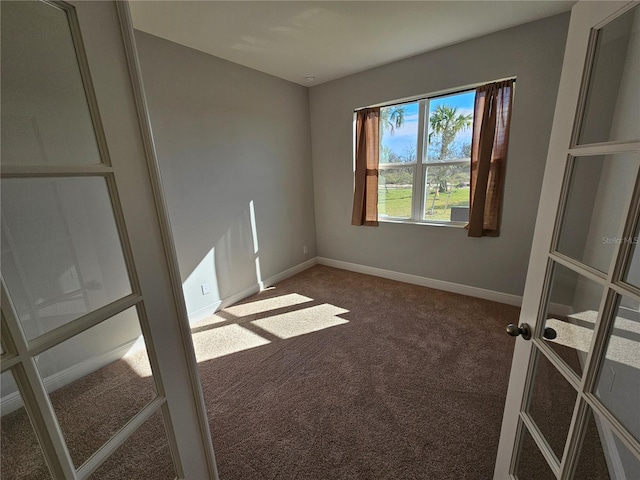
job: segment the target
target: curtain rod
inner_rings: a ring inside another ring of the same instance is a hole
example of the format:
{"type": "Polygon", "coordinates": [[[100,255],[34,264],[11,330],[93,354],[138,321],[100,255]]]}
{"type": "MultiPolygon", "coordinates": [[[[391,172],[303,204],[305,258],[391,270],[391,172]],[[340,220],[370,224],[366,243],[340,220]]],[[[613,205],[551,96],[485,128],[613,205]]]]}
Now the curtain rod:
{"type": "Polygon", "coordinates": [[[516,76],[512,76],[486,82],[482,82],[453,90],[444,90],[434,94],[423,94],[411,97],[406,97],[403,99],[398,101],[384,102],[354,109],[355,112],[362,110],[366,108],[383,107],[401,105],[412,103],[426,99],[433,99],[465,92],[480,87],[480,86],[510,80],[516,81],[516,76]]]}

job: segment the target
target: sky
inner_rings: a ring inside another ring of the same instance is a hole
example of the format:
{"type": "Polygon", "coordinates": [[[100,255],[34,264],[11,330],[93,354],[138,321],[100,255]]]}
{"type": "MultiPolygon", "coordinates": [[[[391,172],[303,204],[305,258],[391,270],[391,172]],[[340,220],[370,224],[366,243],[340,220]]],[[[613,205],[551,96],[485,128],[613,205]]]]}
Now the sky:
{"type": "MultiPolygon", "coordinates": [[[[417,149],[418,117],[418,102],[405,104],[405,120],[403,125],[395,130],[392,136],[387,130],[382,135],[381,144],[388,147],[395,153],[400,156],[404,156],[408,149],[417,149]]],[[[467,93],[441,97],[430,100],[430,113],[440,105],[444,104],[458,108],[458,112],[464,115],[473,114],[473,106],[475,91],[471,91],[467,93]]],[[[465,143],[470,143],[472,134],[471,127],[458,135],[457,141],[465,143]]]]}

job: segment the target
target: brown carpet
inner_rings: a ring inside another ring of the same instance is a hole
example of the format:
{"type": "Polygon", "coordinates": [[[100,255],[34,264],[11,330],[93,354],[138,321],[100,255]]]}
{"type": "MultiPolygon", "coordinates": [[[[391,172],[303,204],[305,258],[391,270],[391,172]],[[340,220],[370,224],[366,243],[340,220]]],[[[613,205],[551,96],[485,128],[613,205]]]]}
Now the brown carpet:
{"type": "MultiPolygon", "coordinates": [[[[492,477],[514,340],[504,333],[505,324],[518,321],[519,308],[322,266],[315,266],[202,322],[193,329],[204,393],[221,480],[296,479],[488,479],[492,477]],[[253,348],[237,351],[240,340],[253,348]],[[206,349],[213,344],[219,349],[214,355],[206,349]]],[[[165,461],[155,462],[153,455],[160,451],[166,459],[166,448],[156,426],[129,441],[128,454],[93,478],[164,479],[172,475],[165,461]]],[[[30,437],[23,409],[2,418],[2,478],[43,478],[35,467],[36,445],[30,437]]],[[[60,416],[73,417],[72,411],[64,413],[65,398],[87,397],[87,382],[99,378],[101,392],[108,391],[111,380],[127,392],[140,388],[147,396],[150,382],[118,362],[51,394],[60,416]]],[[[75,424],[75,434],[67,438],[73,458],[83,458],[88,444],[94,449],[96,428],[75,424]]],[[[119,418],[133,407],[127,398],[112,398],[107,402],[94,400],[95,407],[119,418]]]]}
{"type": "Polygon", "coordinates": [[[272,336],[268,345],[199,363],[202,378],[217,379],[203,384],[221,478],[225,480],[282,479],[487,479],[492,477],[514,341],[504,333],[505,325],[518,320],[519,308],[322,266],[316,266],[240,303],[244,303],[295,293],[311,298],[313,302],[228,320],[258,332],[250,321],[326,303],[349,311],[338,316],[348,323],[284,340],[272,336]]]}

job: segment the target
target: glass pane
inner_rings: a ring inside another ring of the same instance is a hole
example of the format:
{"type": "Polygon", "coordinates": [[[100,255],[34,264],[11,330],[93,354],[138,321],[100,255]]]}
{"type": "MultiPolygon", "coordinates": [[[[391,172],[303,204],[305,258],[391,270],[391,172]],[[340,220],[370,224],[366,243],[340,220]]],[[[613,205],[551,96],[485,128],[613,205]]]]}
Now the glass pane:
{"type": "Polygon", "coordinates": [[[96,164],[101,162],[66,13],[62,10],[42,2],[2,2],[1,37],[2,75],[1,90],[2,99],[1,120],[2,124],[1,149],[2,162],[7,165],[52,164],[96,164]]]}
{"type": "Polygon", "coordinates": [[[544,327],[551,329],[555,332],[557,338],[544,340],[578,376],[582,375],[598,316],[600,303],[604,292],[603,287],[567,268],[558,264],[554,264],[553,269],[544,327]]]}
{"type": "Polygon", "coordinates": [[[625,274],[623,278],[625,282],[636,287],[640,288],[640,252],[638,249],[638,244],[640,240],[640,222],[636,228],[635,234],[632,238],[624,239],[622,240],[631,244],[632,248],[629,263],[627,266],[625,274]]]}
{"type": "Polygon", "coordinates": [[[577,396],[577,392],[573,388],[553,365],[542,353],[538,351],[532,389],[527,410],[559,460],[561,460],[570,425],[577,396]]]}
{"type": "Polygon", "coordinates": [[[617,237],[627,213],[638,170],[638,155],[634,153],[618,153],[620,154],[583,157],[574,157],[573,168],[557,249],[561,253],[605,273],[609,271],[615,245],[623,240],[617,237]]]}
{"type": "Polygon", "coordinates": [[[427,166],[426,171],[425,208],[424,220],[451,221],[467,222],[469,217],[470,183],[469,163],[442,166],[427,166]]]}
{"type": "Polygon", "coordinates": [[[516,474],[519,480],[557,480],[556,478],[526,427],[522,426],[521,440],[516,474]]]}
{"type": "Polygon", "coordinates": [[[137,430],[88,478],[92,480],[150,479],[159,480],[173,480],[176,476],[168,443],[167,436],[161,411],[155,413],[137,430]]]}
{"type": "Polygon", "coordinates": [[[25,334],[29,340],[132,293],[127,270],[105,179],[101,177],[66,178],[3,179],[1,193],[2,223],[2,273],[25,334]]]}
{"type": "Polygon", "coordinates": [[[429,101],[427,162],[438,162],[470,158],[475,95],[475,89],[467,92],[434,98],[429,101]]]}
{"type": "Polygon", "coordinates": [[[604,422],[590,410],[588,414],[587,427],[574,476],[574,480],[602,480],[633,479],[640,478],[640,463],[604,422]]]}
{"type": "Polygon", "coordinates": [[[609,335],[605,358],[601,365],[595,393],[600,400],[631,433],[640,441],[640,416],[637,411],[640,404],[640,304],[621,296],[618,300],[613,327],[609,335]]]}
{"type": "Polygon", "coordinates": [[[378,185],[378,210],[380,216],[384,216],[402,218],[410,218],[412,207],[413,178],[415,166],[409,166],[409,167],[393,168],[379,170],[378,185]]]}
{"type": "Polygon", "coordinates": [[[419,102],[414,102],[395,106],[383,107],[380,110],[380,163],[415,163],[417,158],[418,120],[419,102]]]}
{"type": "Polygon", "coordinates": [[[578,142],[584,144],[611,141],[640,140],[640,79],[638,75],[640,64],[640,8],[636,6],[598,31],[594,60],[590,76],[584,112],[578,142]]]}
{"type": "Polygon", "coordinates": [[[79,467],[87,459],[157,395],[155,386],[135,307],[125,311],[39,355],[36,360],[39,371],[50,394],[50,398],[75,465],[79,467]]]}
{"type": "Polygon", "coordinates": [[[6,370],[0,377],[2,397],[1,402],[2,408],[0,441],[1,449],[0,453],[2,478],[32,480],[50,479],[51,477],[39,444],[23,405],[23,401],[11,372],[6,370]]]}

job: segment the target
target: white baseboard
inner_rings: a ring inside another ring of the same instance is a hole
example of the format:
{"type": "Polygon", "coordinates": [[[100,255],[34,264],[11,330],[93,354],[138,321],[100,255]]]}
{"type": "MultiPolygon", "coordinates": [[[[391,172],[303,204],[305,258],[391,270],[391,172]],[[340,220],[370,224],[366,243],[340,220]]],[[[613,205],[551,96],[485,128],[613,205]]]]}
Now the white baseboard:
{"type": "Polygon", "coordinates": [[[310,268],[318,263],[318,256],[311,259],[295,266],[275,275],[274,275],[263,281],[264,288],[267,288],[290,277],[294,275],[310,268]]]}
{"type": "MultiPolygon", "coordinates": [[[[47,392],[50,393],[103,367],[125,356],[131,349],[143,347],[144,343],[138,337],[108,352],[98,356],[90,358],[78,364],[72,366],[54,374],[44,379],[44,384],[47,392]]],[[[14,392],[5,396],[0,399],[0,410],[2,415],[8,414],[23,406],[22,398],[18,392],[14,392]]]]}
{"type": "Polygon", "coordinates": [[[414,275],[357,264],[325,258],[326,257],[318,257],[317,261],[319,264],[351,271],[385,278],[398,281],[427,287],[454,293],[475,297],[515,306],[521,306],[522,302],[521,296],[494,291],[481,288],[414,275]]]}
{"type": "MultiPolygon", "coordinates": [[[[225,308],[238,302],[275,284],[303,271],[317,264],[317,256],[311,259],[263,280],[262,284],[257,283],[233,295],[226,297],[220,301],[215,311],[225,308]]],[[[191,314],[189,317],[191,323],[191,314]]]]}

